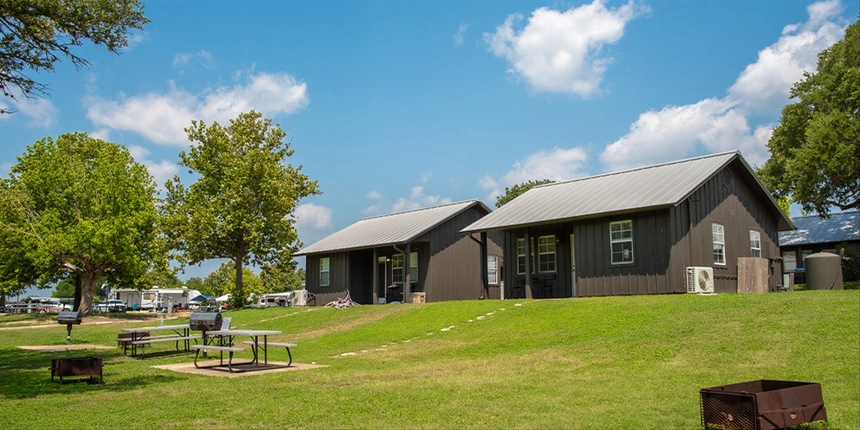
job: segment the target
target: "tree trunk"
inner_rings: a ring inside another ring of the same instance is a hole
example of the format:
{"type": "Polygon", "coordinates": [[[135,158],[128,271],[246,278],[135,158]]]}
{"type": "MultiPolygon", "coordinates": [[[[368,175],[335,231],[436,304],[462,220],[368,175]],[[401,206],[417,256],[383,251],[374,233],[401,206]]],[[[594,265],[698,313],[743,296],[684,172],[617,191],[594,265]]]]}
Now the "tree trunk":
{"type": "Polygon", "coordinates": [[[82,287],[81,278],[79,273],[72,273],[75,277],[75,290],[74,295],[73,310],[77,312],[80,310],[81,303],[82,297],[82,287]]]}
{"type": "Polygon", "coordinates": [[[243,290],[243,261],[245,253],[244,244],[244,239],[240,237],[237,243],[236,255],[234,259],[236,269],[235,286],[234,290],[235,294],[232,300],[231,300],[236,308],[240,308],[244,306],[245,302],[243,290]]]}
{"type": "Polygon", "coordinates": [[[236,272],[235,281],[234,292],[234,296],[232,300],[234,307],[240,307],[244,305],[243,284],[243,263],[242,258],[237,258],[235,261],[236,272]]]}
{"type": "Polygon", "coordinates": [[[78,311],[86,315],[90,315],[92,312],[92,306],[98,276],[92,273],[84,273],[84,284],[81,293],[81,303],[78,311]]]}

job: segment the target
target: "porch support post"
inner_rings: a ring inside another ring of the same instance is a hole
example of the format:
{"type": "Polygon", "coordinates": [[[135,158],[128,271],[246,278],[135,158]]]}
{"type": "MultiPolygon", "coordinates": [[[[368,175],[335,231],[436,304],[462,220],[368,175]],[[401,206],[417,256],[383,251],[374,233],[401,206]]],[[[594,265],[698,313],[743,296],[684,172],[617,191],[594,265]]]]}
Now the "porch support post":
{"type": "Polygon", "coordinates": [[[411,244],[407,243],[404,250],[403,286],[402,290],[403,292],[403,296],[402,300],[406,304],[409,299],[411,294],[410,275],[410,269],[411,244]]]}
{"type": "Polygon", "coordinates": [[[525,290],[525,297],[529,299],[533,298],[532,287],[532,257],[531,259],[532,253],[531,238],[529,229],[525,229],[525,284],[524,282],[525,290]]]}
{"type": "Polygon", "coordinates": [[[372,272],[372,296],[373,304],[379,304],[379,285],[378,280],[379,276],[378,269],[378,249],[374,247],[373,251],[372,272]]]}
{"type": "Polygon", "coordinates": [[[481,232],[480,252],[481,264],[480,263],[481,271],[481,280],[482,288],[480,298],[481,299],[489,298],[488,266],[487,236],[487,232],[481,232]]]}

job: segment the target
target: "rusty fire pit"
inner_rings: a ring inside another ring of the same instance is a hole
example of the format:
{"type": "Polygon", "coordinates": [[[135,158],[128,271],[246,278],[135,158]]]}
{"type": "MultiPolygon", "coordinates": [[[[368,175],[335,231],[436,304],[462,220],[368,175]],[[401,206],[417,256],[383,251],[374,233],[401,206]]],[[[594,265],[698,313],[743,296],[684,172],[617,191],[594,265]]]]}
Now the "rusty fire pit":
{"type": "Polygon", "coordinates": [[[820,420],[827,421],[820,383],[768,380],[752,381],[702,389],[700,391],[701,423],[704,428],[765,430],[782,428],[820,420]]]}

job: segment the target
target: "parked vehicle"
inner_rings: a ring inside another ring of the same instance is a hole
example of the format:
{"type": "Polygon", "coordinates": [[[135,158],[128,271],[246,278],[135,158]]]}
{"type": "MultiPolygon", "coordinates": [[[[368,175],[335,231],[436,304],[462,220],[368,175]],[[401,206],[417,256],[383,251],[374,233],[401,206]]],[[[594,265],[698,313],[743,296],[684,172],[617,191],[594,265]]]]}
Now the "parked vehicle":
{"type": "Polygon", "coordinates": [[[25,300],[26,304],[27,304],[25,313],[57,313],[64,311],[71,310],[71,307],[62,303],[57,298],[39,297],[31,297],[25,300]]]}
{"type": "Polygon", "coordinates": [[[127,306],[120,300],[115,299],[111,299],[104,302],[94,304],[93,308],[94,312],[127,312],[127,306]]]}

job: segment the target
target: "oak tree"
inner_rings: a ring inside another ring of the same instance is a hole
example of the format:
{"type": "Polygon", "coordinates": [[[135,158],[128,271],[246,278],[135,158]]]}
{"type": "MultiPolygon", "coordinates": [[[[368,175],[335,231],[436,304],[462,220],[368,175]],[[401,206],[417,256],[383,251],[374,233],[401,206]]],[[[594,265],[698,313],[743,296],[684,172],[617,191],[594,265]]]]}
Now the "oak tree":
{"type": "Polygon", "coordinates": [[[82,294],[78,310],[88,315],[99,279],[106,279],[110,282],[121,280],[130,287],[156,262],[164,261],[157,234],[157,214],[154,181],[144,166],[135,162],[127,149],[119,145],[89,137],[85,132],[60,135],[56,140],[45,138],[30,146],[11,169],[10,176],[0,182],[0,237],[4,245],[0,254],[0,275],[12,277],[4,280],[15,288],[30,285],[44,286],[71,276],[78,276],[82,282],[82,294]]]}
{"type": "Polygon", "coordinates": [[[505,188],[505,193],[496,198],[495,206],[499,208],[525,192],[536,186],[553,183],[554,181],[547,179],[543,179],[541,180],[531,180],[508,187],[505,188]]]}
{"type": "Polygon", "coordinates": [[[848,26],[844,39],[819,54],[818,64],[816,73],[806,73],[804,79],[794,85],[790,95],[798,101],[784,107],[780,121],[768,144],[772,157],[760,168],[761,178],[778,198],[788,196],[808,212],[814,211],[823,216],[828,216],[831,206],[844,210],[860,207],[860,22],[848,26]]]}
{"type": "Polygon", "coordinates": [[[186,167],[197,180],[186,187],[177,175],[166,184],[166,198],[163,208],[166,238],[172,249],[177,250],[176,259],[184,264],[197,264],[208,259],[230,258],[235,267],[234,305],[241,306],[244,301],[243,281],[244,267],[251,263],[260,266],[291,258],[301,244],[296,232],[294,212],[300,199],[320,192],[317,183],[287,162],[294,152],[285,140],[286,133],[269,119],[264,119],[260,113],[253,111],[239,115],[225,126],[218,123],[207,125],[202,121],[194,121],[186,131],[192,144],[190,151],[180,153],[180,165],[186,167]]]}
{"type": "MultiPolygon", "coordinates": [[[[54,70],[55,64],[63,58],[68,58],[76,68],[87,67],[89,62],[75,53],[75,49],[87,41],[97,46],[101,46],[118,55],[121,49],[127,46],[131,30],[141,30],[149,21],[143,14],[144,5],[138,0],[2,0],[0,4],[0,89],[5,97],[16,98],[16,92],[26,97],[47,94],[47,85],[36,80],[27,72],[38,73],[54,70]]],[[[12,112],[0,107],[0,115],[12,112]]]]}

